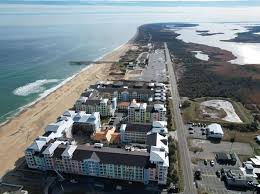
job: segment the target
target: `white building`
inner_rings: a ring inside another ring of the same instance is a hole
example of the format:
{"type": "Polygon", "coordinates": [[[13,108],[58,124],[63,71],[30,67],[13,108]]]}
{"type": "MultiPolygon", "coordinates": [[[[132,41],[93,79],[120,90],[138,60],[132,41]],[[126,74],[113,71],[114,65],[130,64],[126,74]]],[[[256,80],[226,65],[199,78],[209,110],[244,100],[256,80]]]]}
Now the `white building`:
{"type": "Polygon", "coordinates": [[[216,123],[208,125],[207,130],[207,136],[210,138],[215,138],[222,139],[224,135],[224,133],[222,129],[221,125],[220,125],[216,123]]]}
{"type": "Polygon", "coordinates": [[[89,99],[88,97],[82,97],[82,96],[76,101],[75,106],[75,110],[78,111],[85,111],[86,113],[99,112],[101,116],[113,116],[116,110],[117,106],[117,98],[113,97],[111,101],[107,98],[89,99]]]}
{"type": "MultiPolygon", "coordinates": [[[[87,114],[86,112],[82,111],[77,112],[73,110],[68,110],[70,111],[66,111],[63,115],[63,117],[65,117],[69,120],[71,119],[73,122],[73,128],[82,128],[87,130],[91,132],[99,131],[101,127],[100,113],[98,112],[94,112],[91,114],[87,114]]],[[[69,136],[68,134],[67,136],[69,136]]]]}
{"type": "Polygon", "coordinates": [[[150,151],[150,162],[157,165],[157,169],[158,183],[161,184],[166,184],[167,180],[167,178],[169,163],[168,152],[169,154],[168,143],[168,138],[167,136],[163,136],[158,133],[152,133],[147,136],[147,142],[146,144],[151,146],[150,151]]]}

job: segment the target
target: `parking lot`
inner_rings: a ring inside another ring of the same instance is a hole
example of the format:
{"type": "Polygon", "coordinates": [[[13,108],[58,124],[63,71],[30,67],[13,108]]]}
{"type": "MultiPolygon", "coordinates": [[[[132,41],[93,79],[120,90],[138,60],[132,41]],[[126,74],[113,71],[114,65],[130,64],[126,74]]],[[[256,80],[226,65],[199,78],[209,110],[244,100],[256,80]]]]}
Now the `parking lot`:
{"type": "Polygon", "coordinates": [[[149,81],[153,80],[157,82],[163,82],[167,81],[166,71],[165,58],[164,50],[157,50],[153,53],[150,53],[149,56],[148,66],[144,69],[143,70],[142,75],[132,78],[130,79],[144,81],[149,81]]]}
{"type": "Polygon", "coordinates": [[[231,142],[223,141],[219,141],[212,139],[207,139],[206,130],[206,126],[202,125],[198,126],[194,126],[191,124],[186,124],[186,132],[185,132],[189,142],[190,152],[194,168],[193,167],[194,172],[199,169],[201,173],[201,180],[197,180],[196,184],[200,190],[209,193],[223,194],[226,193],[253,193],[252,191],[236,190],[230,190],[226,187],[224,183],[215,173],[223,168],[228,170],[229,169],[237,170],[242,165],[237,155],[253,155],[253,150],[249,144],[245,143],[234,142],[233,145],[231,142]],[[216,158],[215,154],[220,152],[229,153],[236,153],[235,156],[237,160],[236,165],[226,164],[218,164],[215,158],[216,158]],[[212,167],[210,164],[211,160],[215,163],[212,167]],[[204,160],[208,160],[207,161],[205,165],[204,160]]]}
{"type": "Polygon", "coordinates": [[[192,139],[191,142],[191,146],[199,147],[203,149],[203,152],[217,153],[218,152],[226,152],[224,153],[234,152],[238,154],[239,155],[253,155],[253,150],[249,143],[234,142],[233,145],[231,142],[223,141],[217,141],[213,139],[207,139],[206,131],[205,127],[191,126],[193,125],[187,124],[186,125],[186,133],[188,138],[192,139]],[[201,129],[203,128],[204,130],[201,129]]]}
{"type": "Polygon", "coordinates": [[[208,161],[208,164],[206,165],[205,166],[204,161],[199,161],[195,168],[195,169],[199,169],[201,170],[202,178],[201,180],[197,181],[198,185],[199,188],[203,188],[203,190],[209,193],[223,194],[228,193],[246,193],[250,194],[254,192],[250,191],[246,191],[242,190],[236,191],[227,189],[223,180],[222,182],[221,179],[216,175],[216,171],[221,169],[222,168],[234,170],[238,168],[239,166],[239,162],[238,162],[234,165],[222,165],[217,163],[215,159],[214,161],[214,166],[211,166],[208,161]]]}
{"type": "Polygon", "coordinates": [[[253,155],[253,150],[250,144],[237,142],[235,142],[234,141],[233,146],[231,142],[222,141],[217,143],[212,143],[211,141],[207,140],[196,139],[192,139],[192,145],[198,147],[202,148],[204,152],[212,152],[210,153],[224,152],[226,153],[233,152],[237,153],[239,155],[253,155]]]}

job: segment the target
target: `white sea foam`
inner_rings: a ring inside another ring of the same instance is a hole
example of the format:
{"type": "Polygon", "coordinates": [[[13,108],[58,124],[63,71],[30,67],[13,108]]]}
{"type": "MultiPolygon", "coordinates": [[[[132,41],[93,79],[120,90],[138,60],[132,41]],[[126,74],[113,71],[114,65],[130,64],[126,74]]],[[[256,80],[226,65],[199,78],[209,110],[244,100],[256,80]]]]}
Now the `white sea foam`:
{"type": "MultiPolygon", "coordinates": [[[[5,115],[0,117],[1,118],[7,115],[10,115],[4,122],[0,123],[0,126],[2,126],[6,123],[12,118],[19,114],[20,112],[26,108],[31,106],[35,104],[39,101],[46,97],[53,92],[71,80],[79,74],[84,71],[88,69],[94,65],[95,64],[91,64],[84,68],[80,71],[71,76],[66,79],[65,79],[57,85],[51,88],[46,90],[40,94],[38,98],[32,102],[25,105],[15,110],[5,114],[5,115]]],[[[125,45],[126,43],[123,44],[115,48],[114,50],[110,51],[99,57],[94,60],[95,61],[101,60],[102,58],[111,52],[112,52],[119,49],[125,45]]],[[[25,87],[23,86],[18,88],[13,92],[13,93],[20,88],[25,87]]],[[[33,84],[31,83],[30,83],[26,85],[28,86],[29,84],[33,84]]],[[[54,80],[58,80],[56,79],[51,79],[54,80]]],[[[38,79],[37,81],[39,81],[38,79]]],[[[34,81],[33,83],[35,83],[34,81]]]]}
{"type": "Polygon", "coordinates": [[[260,35],[260,32],[256,32],[253,34],[260,35]]]}
{"type": "Polygon", "coordinates": [[[43,92],[43,91],[47,89],[43,86],[50,83],[55,83],[59,81],[58,79],[43,79],[41,80],[37,80],[34,82],[29,83],[23,86],[16,88],[13,92],[15,95],[20,96],[27,96],[29,95],[43,92]]]}

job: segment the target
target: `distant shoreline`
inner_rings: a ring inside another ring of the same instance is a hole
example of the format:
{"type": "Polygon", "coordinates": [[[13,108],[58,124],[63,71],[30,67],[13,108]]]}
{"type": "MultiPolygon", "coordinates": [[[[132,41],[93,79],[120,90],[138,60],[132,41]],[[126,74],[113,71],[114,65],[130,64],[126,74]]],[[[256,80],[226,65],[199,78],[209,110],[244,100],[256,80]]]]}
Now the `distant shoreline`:
{"type": "MultiPolygon", "coordinates": [[[[51,88],[45,95],[38,98],[33,102],[25,106],[18,112],[0,125],[0,155],[1,159],[0,164],[0,174],[3,175],[8,170],[14,168],[18,159],[24,155],[23,151],[33,140],[43,132],[44,128],[48,123],[52,122],[67,109],[71,108],[84,90],[90,85],[95,83],[100,80],[115,79],[114,75],[110,75],[112,64],[106,63],[101,64],[93,64],[86,67],[63,81],[55,87],[51,88]],[[12,150],[12,152],[7,152],[7,150],[12,150]]],[[[118,61],[122,55],[130,49],[132,40],[120,46],[98,58],[96,61],[100,60],[107,61],[118,61]]]]}
{"type": "MultiPolygon", "coordinates": [[[[86,71],[95,64],[90,64],[85,67],[81,69],[81,70],[66,78],[55,86],[50,88],[39,94],[39,95],[36,99],[31,102],[16,109],[8,112],[0,117],[0,127],[6,124],[15,117],[19,115],[21,113],[26,109],[29,108],[41,100],[45,98],[56,90],[63,86],[64,85],[69,81],[71,80],[76,76],[84,71],[86,71]],[[5,115],[8,115],[6,118],[5,115]]],[[[94,62],[102,60],[102,58],[103,58],[110,53],[115,51],[119,49],[125,45],[125,44],[130,43],[132,39],[131,40],[117,47],[111,51],[109,51],[101,56],[95,59],[94,62]]]]}

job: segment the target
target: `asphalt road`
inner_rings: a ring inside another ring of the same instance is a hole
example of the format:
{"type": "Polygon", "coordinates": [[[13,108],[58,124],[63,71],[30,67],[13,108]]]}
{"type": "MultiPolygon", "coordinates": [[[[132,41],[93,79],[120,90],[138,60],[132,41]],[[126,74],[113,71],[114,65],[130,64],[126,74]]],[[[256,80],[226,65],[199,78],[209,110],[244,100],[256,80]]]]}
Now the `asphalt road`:
{"type": "Polygon", "coordinates": [[[191,158],[190,156],[186,138],[184,125],[179,107],[180,101],[175,73],[174,72],[173,64],[171,60],[169,51],[166,43],[164,43],[165,49],[166,60],[166,64],[168,69],[169,77],[169,81],[171,86],[172,98],[173,109],[176,128],[177,132],[178,144],[180,158],[182,170],[183,171],[184,183],[184,193],[190,194],[197,193],[196,189],[194,185],[193,177],[193,173],[191,163],[191,158]]]}

